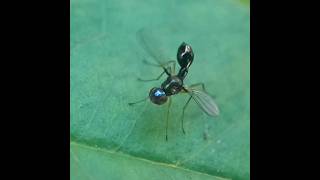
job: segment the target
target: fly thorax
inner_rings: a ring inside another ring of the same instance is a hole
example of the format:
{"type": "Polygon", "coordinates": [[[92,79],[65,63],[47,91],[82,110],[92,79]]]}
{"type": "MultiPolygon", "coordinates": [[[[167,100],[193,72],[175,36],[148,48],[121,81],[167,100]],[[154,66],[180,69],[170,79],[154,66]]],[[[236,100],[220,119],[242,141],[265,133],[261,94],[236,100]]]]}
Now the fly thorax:
{"type": "Polygon", "coordinates": [[[182,88],[183,82],[178,76],[171,76],[167,78],[167,79],[161,86],[164,90],[167,95],[168,96],[176,94],[180,92],[182,88]]]}

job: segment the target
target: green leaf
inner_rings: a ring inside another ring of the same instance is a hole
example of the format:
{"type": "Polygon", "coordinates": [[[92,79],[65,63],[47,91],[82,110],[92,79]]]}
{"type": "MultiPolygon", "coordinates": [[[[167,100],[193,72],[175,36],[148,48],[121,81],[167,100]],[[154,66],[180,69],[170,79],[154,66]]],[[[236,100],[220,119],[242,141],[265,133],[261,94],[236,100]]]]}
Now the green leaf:
{"type": "Polygon", "coordinates": [[[250,179],[250,140],[250,121],[249,110],[250,78],[249,65],[250,57],[249,28],[250,20],[249,7],[232,0],[205,0],[200,3],[195,1],[162,1],[80,0],[71,0],[71,37],[70,41],[71,55],[70,93],[71,123],[71,160],[71,179],[223,179],[250,179]],[[180,119],[183,107],[188,97],[185,93],[173,96],[168,129],[168,142],[165,141],[165,132],[167,104],[160,106],[147,102],[128,107],[128,103],[147,97],[151,87],[159,87],[164,78],[158,81],[145,83],[137,81],[136,78],[153,79],[161,73],[161,69],[143,64],[142,59],[152,60],[136,39],[136,32],[142,28],[147,28],[155,34],[154,44],[161,47],[163,54],[169,59],[175,59],[177,49],[182,41],[189,43],[194,50],[195,58],[185,81],[186,85],[201,82],[205,83],[207,91],[213,96],[220,109],[220,115],[216,118],[208,117],[194,102],[190,102],[185,115],[185,135],[181,132],[180,119]]]}

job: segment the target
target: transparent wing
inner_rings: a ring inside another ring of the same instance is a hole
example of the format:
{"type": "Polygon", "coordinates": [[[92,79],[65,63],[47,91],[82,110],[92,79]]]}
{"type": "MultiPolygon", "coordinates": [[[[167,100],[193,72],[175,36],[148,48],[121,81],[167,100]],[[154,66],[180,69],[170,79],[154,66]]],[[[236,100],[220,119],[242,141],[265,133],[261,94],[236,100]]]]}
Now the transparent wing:
{"type": "Polygon", "coordinates": [[[213,98],[203,91],[201,91],[193,89],[188,89],[189,92],[188,92],[192,97],[193,99],[199,106],[204,112],[210,116],[218,116],[220,112],[219,113],[219,109],[217,105],[213,99],[213,98]]]}
{"type": "Polygon", "coordinates": [[[160,42],[155,39],[155,35],[152,31],[148,29],[143,28],[139,30],[136,32],[137,39],[141,45],[148,54],[153,57],[153,58],[157,63],[158,65],[162,65],[166,63],[166,59],[168,59],[163,54],[163,52],[160,47],[160,42]]]}

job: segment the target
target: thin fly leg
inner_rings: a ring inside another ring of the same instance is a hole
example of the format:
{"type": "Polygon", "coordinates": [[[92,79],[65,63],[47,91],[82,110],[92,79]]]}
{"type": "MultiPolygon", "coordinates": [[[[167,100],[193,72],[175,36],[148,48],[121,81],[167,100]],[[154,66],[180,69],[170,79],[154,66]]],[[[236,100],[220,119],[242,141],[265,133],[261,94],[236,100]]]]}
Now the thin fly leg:
{"type": "Polygon", "coordinates": [[[131,105],[129,106],[134,105],[145,101],[150,97],[147,97],[143,99],[135,102],[128,103],[128,105],[131,105]]]}
{"type": "Polygon", "coordinates": [[[145,59],[143,59],[143,63],[145,63],[147,65],[158,67],[166,67],[164,66],[171,64],[169,63],[174,63],[175,65],[175,61],[173,60],[171,60],[161,64],[157,64],[153,63],[150,62],[145,59]]]}
{"type": "Polygon", "coordinates": [[[192,97],[191,94],[188,100],[184,106],[183,109],[181,119],[181,126],[183,134],[185,134],[184,125],[184,116],[185,110],[187,107],[187,106],[189,103],[192,97]]]}
{"type": "Polygon", "coordinates": [[[166,141],[168,141],[168,127],[169,115],[171,103],[171,99],[169,96],[169,99],[167,100],[169,100],[167,113],[166,122],[166,141]]]}
{"type": "Polygon", "coordinates": [[[142,81],[146,82],[151,81],[156,81],[160,79],[163,75],[164,74],[168,72],[168,70],[169,68],[169,71],[171,71],[171,67],[168,67],[168,69],[165,70],[156,78],[152,79],[144,79],[138,78],[138,81],[142,81]]]}
{"type": "Polygon", "coordinates": [[[176,62],[172,60],[173,61],[169,61],[173,63],[173,72],[171,72],[171,74],[175,74],[175,72],[176,62]]]}
{"type": "Polygon", "coordinates": [[[148,61],[145,59],[144,58],[142,62],[144,63],[144,64],[156,67],[162,67],[158,64],[152,63],[148,61]]]}
{"type": "Polygon", "coordinates": [[[163,75],[164,73],[165,75],[165,71],[163,71],[157,78],[151,79],[144,79],[138,78],[139,81],[145,81],[143,82],[152,81],[156,81],[160,79],[163,75]]]}
{"type": "Polygon", "coordinates": [[[158,67],[159,67],[163,68],[167,75],[172,75],[170,74],[175,73],[175,67],[176,61],[172,60],[166,62],[161,64],[157,64],[146,61],[148,60],[143,59],[143,63],[145,63],[147,65],[158,67]],[[171,64],[172,63],[173,65],[173,72],[171,72],[169,73],[166,68],[166,66],[171,64]]]}

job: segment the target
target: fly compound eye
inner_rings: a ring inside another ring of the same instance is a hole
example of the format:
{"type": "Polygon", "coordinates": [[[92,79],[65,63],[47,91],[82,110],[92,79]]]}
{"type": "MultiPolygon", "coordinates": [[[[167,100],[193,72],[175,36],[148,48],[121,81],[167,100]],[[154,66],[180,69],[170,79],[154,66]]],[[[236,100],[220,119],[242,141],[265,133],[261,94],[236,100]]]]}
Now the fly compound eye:
{"type": "Polygon", "coordinates": [[[177,59],[179,64],[181,68],[189,68],[193,61],[194,57],[193,51],[190,45],[189,45],[184,42],[179,46],[177,54],[177,59]]]}
{"type": "Polygon", "coordinates": [[[167,101],[167,97],[164,91],[162,90],[164,89],[158,88],[152,88],[150,91],[149,96],[151,101],[155,104],[159,105],[163,104],[167,101]]]}

